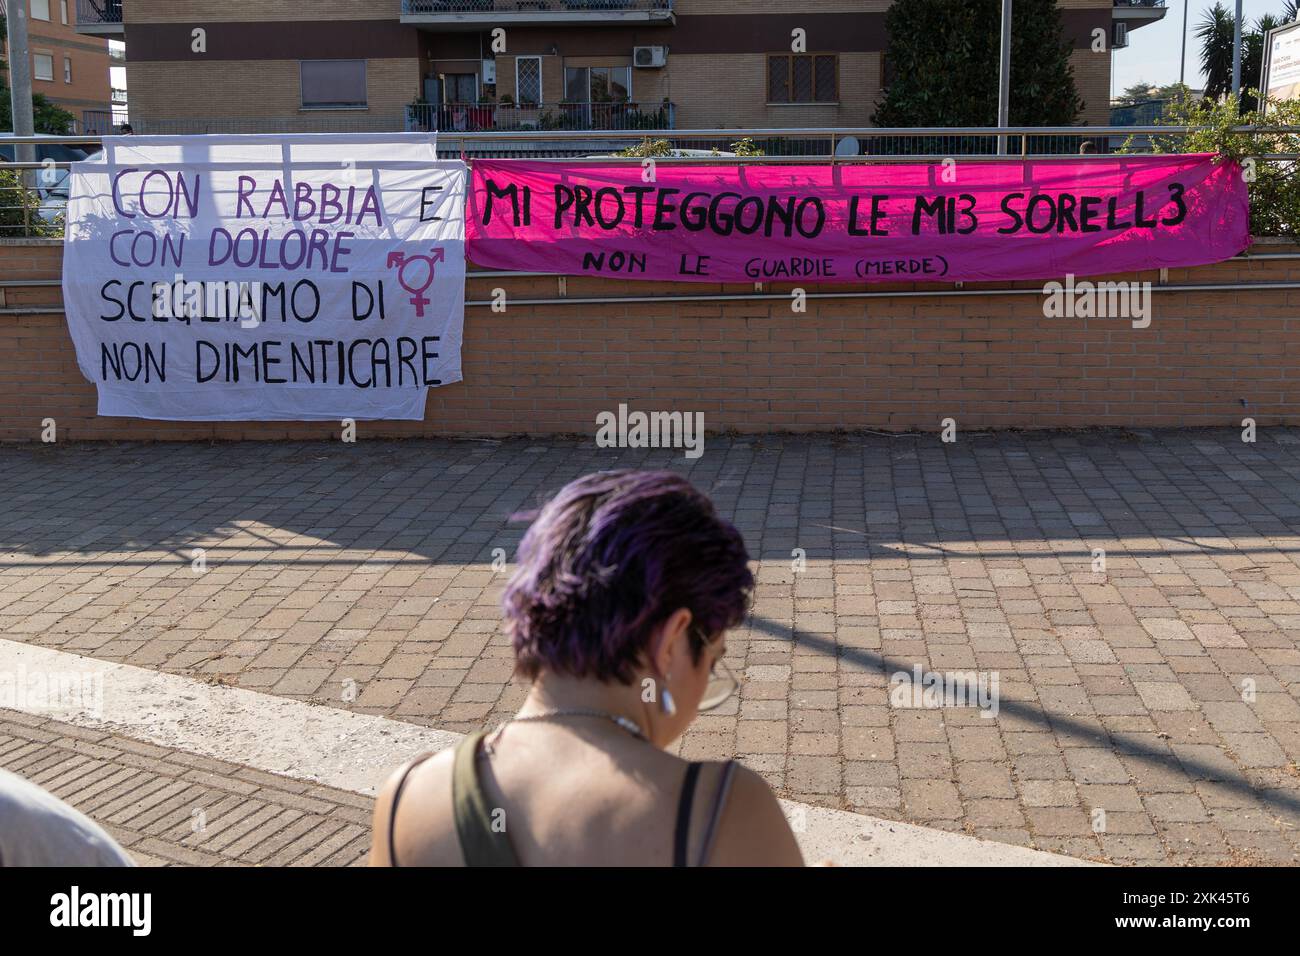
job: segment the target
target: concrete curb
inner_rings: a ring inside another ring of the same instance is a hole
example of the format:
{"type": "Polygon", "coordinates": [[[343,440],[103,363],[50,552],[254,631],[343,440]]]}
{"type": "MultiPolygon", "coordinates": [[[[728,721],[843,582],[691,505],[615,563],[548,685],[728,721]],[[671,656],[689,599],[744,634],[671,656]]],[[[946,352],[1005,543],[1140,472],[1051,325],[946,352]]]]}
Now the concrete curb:
{"type": "MultiPolygon", "coordinates": [[[[417,753],[453,746],[462,735],[397,721],[197,680],[7,640],[0,640],[0,691],[8,684],[14,693],[0,693],[0,707],[84,727],[112,732],[145,742],[371,796],[390,772],[417,753]],[[49,683],[64,677],[91,691],[74,700],[54,702],[30,696],[30,680],[49,683]]],[[[828,860],[842,866],[1088,866],[1087,861],[854,813],[781,801],[809,863],[828,860]]]]}

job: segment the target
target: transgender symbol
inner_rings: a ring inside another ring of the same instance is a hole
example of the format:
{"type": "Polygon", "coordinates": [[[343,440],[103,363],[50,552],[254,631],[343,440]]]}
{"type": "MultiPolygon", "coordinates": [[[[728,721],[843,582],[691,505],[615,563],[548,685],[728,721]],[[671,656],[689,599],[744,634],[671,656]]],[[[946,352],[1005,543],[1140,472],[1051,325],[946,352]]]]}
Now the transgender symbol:
{"type": "Polygon", "coordinates": [[[414,255],[409,256],[401,251],[390,252],[387,261],[387,268],[398,268],[398,281],[402,288],[412,295],[411,301],[415,307],[417,317],[423,318],[425,314],[424,307],[432,301],[423,293],[433,284],[436,263],[445,260],[445,248],[436,248],[428,256],[414,255]]]}

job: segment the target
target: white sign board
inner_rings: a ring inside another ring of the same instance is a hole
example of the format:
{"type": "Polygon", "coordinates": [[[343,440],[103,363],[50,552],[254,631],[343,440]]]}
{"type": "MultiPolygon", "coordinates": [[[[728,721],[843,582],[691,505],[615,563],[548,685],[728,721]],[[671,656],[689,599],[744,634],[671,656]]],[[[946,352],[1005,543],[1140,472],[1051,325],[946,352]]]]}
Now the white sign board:
{"type": "MultiPolygon", "coordinates": [[[[1287,101],[1300,98],[1300,23],[1294,23],[1269,31],[1266,37],[1260,89],[1265,100],[1287,101]]],[[[1266,102],[1261,106],[1266,114],[1267,108],[1266,102]]]]}
{"type": "Polygon", "coordinates": [[[82,373],[98,387],[100,415],[188,421],[422,419],[429,388],[459,381],[464,307],[464,163],[439,161],[428,134],[107,137],[102,154],[72,167],[62,286],[66,312],[82,373]]]}

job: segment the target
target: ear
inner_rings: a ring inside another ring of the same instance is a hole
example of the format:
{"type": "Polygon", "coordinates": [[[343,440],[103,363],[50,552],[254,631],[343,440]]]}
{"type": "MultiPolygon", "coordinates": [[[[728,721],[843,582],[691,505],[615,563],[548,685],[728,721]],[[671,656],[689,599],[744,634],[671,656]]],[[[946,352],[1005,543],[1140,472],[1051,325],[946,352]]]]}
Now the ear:
{"type": "Polygon", "coordinates": [[[650,653],[650,661],[658,675],[668,675],[676,671],[681,674],[690,660],[689,632],[693,617],[688,609],[680,608],[666,619],[651,642],[650,653]]]}

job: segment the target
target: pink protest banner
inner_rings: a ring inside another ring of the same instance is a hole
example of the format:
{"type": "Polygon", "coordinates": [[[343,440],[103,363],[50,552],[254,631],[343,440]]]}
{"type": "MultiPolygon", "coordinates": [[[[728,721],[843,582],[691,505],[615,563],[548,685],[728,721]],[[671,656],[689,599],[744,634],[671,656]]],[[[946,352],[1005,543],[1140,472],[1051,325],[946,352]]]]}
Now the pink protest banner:
{"type": "Polygon", "coordinates": [[[468,212],[468,258],[477,265],[496,269],[639,279],[712,282],[794,281],[805,283],[1048,279],[1207,264],[1238,255],[1249,243],[1247,190],[1239,164],[1209,154],[1118,157],[1092,160],[1043,160],[892,165],[704,165],[475,161],[468,212]]]}

